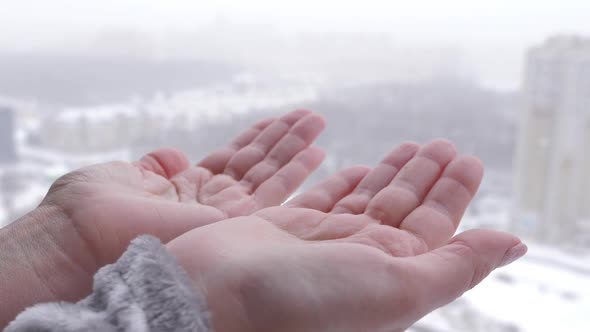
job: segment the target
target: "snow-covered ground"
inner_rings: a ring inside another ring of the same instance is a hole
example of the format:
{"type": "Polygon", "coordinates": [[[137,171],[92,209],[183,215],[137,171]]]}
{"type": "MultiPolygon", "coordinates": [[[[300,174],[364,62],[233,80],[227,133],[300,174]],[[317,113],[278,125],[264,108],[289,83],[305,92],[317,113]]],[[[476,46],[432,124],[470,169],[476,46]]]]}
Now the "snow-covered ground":
{"type": "Polygon", "coordinates": [[[531,244],[527,256],[511,265],[495,272],[479,286],[466,294],[465,299],[477,310],[501,321],[508,322],[518,327],[518,331],[527,332],[561,331],[568,332],[585,332],[590,331],[590,256],[569,254],[557,250],[531,244]]]}
{"type": "MultiPolygon", "coordinates": [[[[436,311],[417,324],[413,332],[429,331],[434,332],[555,332],[590,332],[590,252],[564,250],[539,244],[525,240],[529,248],[527,255],[513,264],[495,271],[479,285],[464,295],[460,300],[436,311]]],[[[491,220],[495,219],[501,224],[505,222],[508,215],[507,206],[499,203],[506,200],[490,198],[482,201],[483,205],[489,205],[491,200],[500,210],[490,215],[485,214],[468,216],[468,223],[472,226],[480,225],[489,226],[491,220]]]]}

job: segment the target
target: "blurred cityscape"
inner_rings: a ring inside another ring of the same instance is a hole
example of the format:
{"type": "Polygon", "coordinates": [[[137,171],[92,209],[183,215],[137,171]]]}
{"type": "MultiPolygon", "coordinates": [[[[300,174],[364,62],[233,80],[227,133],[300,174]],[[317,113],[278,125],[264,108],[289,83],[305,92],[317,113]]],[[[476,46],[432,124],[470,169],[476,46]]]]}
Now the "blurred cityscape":
{"type": "MultiPolygon", "coordinates": [[[[455,142],[461,152],[478,155],[488,167],[480,192],[464,218],[462,229],[479,227],[513,231],[524,238],[531,251],[522,261],[496,272],[480,286],[452,304],[437,311],[411,329],[416,332],[478,331],[495,332],[588,331],[590,302],[590,175],[590,51],[590,40],[573,36],[555,36],[528,51],[521,91],[501,91],[483,87],[462,64],[461,55],[453,48],[404,48],[379,35],[300,36],[288,44],[271,34],[264,43],[277,45],[282,56],[269,57],[257,52],[248,39],[244,41],[228,30],[202,52],[174,59],[166,51],[147,57],[138,56],[150,47],[140,38],[116,35],[102,36],[101,41],[123,46],[109,49],[128,50],[120,54],[80,53],[74,54],[0,54],[0,226],[15,220],[38,205],[53,181],[66,172],[90,164],[111,160],[132,160],[159,146],[173,146],[183,149],[194,161],[220,146],[257,119],[299,108],[311,109],[325,116],[329,127],[317,143],[328,152],[326,160],[304,187],[346,166],[362,163],[373,164],[395,145],[408,140],[423,142],[443,136],[455,142]],[[321,50],[312,62],[296,56],[301,50],[321,50]]],[[[170,54],[184,43],[173,41],[167,49],[170,54]]]]}

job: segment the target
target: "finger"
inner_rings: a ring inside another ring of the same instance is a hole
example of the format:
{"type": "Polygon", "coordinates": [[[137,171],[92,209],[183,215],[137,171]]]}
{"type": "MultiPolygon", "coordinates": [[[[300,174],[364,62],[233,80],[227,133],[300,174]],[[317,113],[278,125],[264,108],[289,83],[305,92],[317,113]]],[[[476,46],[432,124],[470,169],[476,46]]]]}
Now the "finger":
{"type": "Polygon", "coordinates": [[[376,220],[397,228],[404,218],[422,202],[426,194],[440,176],[444,168],[456,156],[456,150],[452,143],[445,140],[436,140],[420,148],[416,154],[398,173],[394,178],[389,186],[380,191],[369,203],[365,213],[376,220]]]}
{"type": "Polygon", "coordinates": [[[318,136],[325,127],[325,123],[322,117],[314,114],[309,114],[294,125],[290,130],[272,149],[263,160],[251,168],[245,175],[242,182],[250,187],[254,192],[261,184],[272,176],[280,169],[292,160],[295,155],[310,145],[318,136]]]}
{"type": "Polygon", "coordinates": [[[295,156],[291,162],[282,168],[266,181],[259,186],[254,192],[254,196],[260,207],[266,207],[278,205],[284,202],[323,161],[325,154],[320,148],[314,147],[309,147],[295,156]]]}
{"type": "Polygon", "coordinates": [[[407,271],[405,283],[407,291],[412,295],[418,308],[418,313],[422,315],[454,300],[478,284],[496,268],[506,265],[523,256],[528,248],[515,236],[505,233],[488,230],[471,230],[458,235],[451,240],[448,244],[436,250],[417,256],[409,258],[400,258],[402,271],[407,271]]]}
{"type": "Polygon", "coordinates": [[[415,143],[404,143],[395,149],[388,155],[372,170],[366,175],[352,193],[339,201],[331,212],[338,213],[360,214],[364,212],[370,200],[381,190],[388,185],[403,166],[415,155],[419,148],[419,145],[415,143]]]}
{"type": "Polygon", "coordinates": [[[477,191],[483,176],[483,165],[479,159],[469,156],[455,158],[447,167],[425,199],[423,204],[410,213],[401,224],[400,228],[410,232],[425,241],[429,248],[436,248],[444,244],[453,236],[466,209],[477,191]]]}
{"type": "Polygon", "coordinates": [[[358,184],[369,172],[371,168],[364,166],[357,166],[345,169],[339,172],[315,186],[308,191],[296,197],[288,202],[287,206],[313,209],[325,212],[329,212],[340,199],[353,191],[358,184]]]}
{"type": "Polygon", "coordinates": [[[281,139],[289,130],[292,126],[311,112],[304,110],[299,110],[287,114],[279,119],[274,121],[267,127],[250,143],[235,153],[228,162],[223,172],[239,181],[249,169],[264,159],[267,154],[281,139]]]}
{"type": "Polygon", "coordinates": [[[142,157],[139,161],[135,162],[134,164],[143,169],[157,174],[166,178],[170,178],[179,173],[185,170],[190,166],[187,157],[182,151],[172,148],[163,148],[151,152],[142,157]]]}
{"type": "Polygon", "coordinates": [[[236,152],[252,142],[259,134],[275,120],[274,118],[269,118],[259,122],[238,136],[227,146],[219,149],[207,156],[201,161],[197,165],[204,168],[206,168],[214,174],[219,174],[224,170],[228,162],[236,152]]]}

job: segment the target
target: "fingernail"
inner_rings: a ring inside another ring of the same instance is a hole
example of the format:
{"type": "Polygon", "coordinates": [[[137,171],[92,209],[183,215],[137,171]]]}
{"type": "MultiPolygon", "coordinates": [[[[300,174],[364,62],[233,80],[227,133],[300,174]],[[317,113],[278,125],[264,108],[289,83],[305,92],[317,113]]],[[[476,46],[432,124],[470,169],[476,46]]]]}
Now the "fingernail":
{"type": "Polygon", "coordinates": [[[506,266],[507,265],[515,261],[525,255],[528,249],[528,247],[523,243],[519,243],[508,250],[505,254],[499,266],[500,267],[506,266]]]}

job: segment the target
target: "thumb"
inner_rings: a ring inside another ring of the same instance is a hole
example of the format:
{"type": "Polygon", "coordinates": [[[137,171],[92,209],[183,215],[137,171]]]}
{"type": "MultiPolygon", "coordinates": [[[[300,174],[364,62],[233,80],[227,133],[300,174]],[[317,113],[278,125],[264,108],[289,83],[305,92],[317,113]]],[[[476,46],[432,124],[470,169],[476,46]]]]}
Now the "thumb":
{"type": "Polygon", "coordinates": [[[149,153],[144,156],[138,161],[135,164],[145,170],[150,171],[168,179],[185,170],[190,166],[189,162],[185,154],[181,151],[174,148],[162,148],[157,150],[156,150],[149,153]]]}
{"type": "Polygon", "coordinates": [[[411,271],[416,272],[413,276],[412,287],[415,291],[417,303],[424,314],[451,302],[478,284],[495,269],[511,263],[524,255],[528,248],[516,237],[506,233],[488,230],[471,230],[460,234],[451,239],[448,244],[430,252],[408,259],[408,262],[412,264],[411,271]]]}

